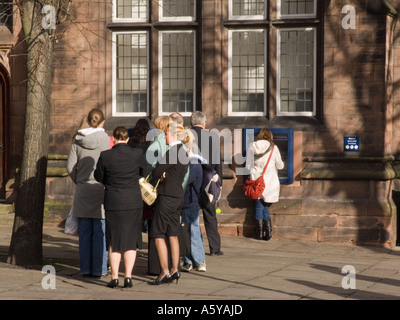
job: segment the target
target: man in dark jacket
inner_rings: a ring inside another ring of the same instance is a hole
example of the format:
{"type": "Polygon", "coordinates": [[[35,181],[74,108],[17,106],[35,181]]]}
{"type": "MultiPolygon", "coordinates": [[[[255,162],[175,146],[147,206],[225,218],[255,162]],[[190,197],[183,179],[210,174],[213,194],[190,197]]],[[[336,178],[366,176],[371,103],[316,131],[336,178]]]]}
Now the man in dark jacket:
{"type": "MultiPolygon", "coordinates": [[[[199,111],[197,111],[192,114],[191,119],[192,130],[195,132],[196,142],[202,156],[206,159],[209,165],[219,175],[222,185],[222,165],[220,157],[220,149],[219,136],[210,132],[211,131],[205,129],[206,123],[206,118],[205,114],[199,111]]],[[[221,250],[221,239],[218,230],[218,223],[216,213],[215,203],[211,203],[206,193],[202,190],[199,201],[200,206],[203,212],[203,218],[210,249],[210,254],[219,256],[224,254],[221,250]]]]}

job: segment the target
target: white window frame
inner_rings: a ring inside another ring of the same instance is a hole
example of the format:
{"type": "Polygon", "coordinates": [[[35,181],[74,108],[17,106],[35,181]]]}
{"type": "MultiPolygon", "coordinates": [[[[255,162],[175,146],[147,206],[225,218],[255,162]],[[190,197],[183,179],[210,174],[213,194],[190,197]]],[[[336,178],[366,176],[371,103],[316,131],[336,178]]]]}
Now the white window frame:
{"type": "Polygon", "coordinates": [[[141,22],[147,22],[149,19],[149,2],[150,1],[146,0],[147,4],[146,17],[144,18],[118,18],[117,15],[117,0],[113,0],[112,20],[113,22],[122,23],[141,22]]]}
{"type": "Polygon", "coordinates": [[[264,3],[264,11],[263,15],[233,15],[233,5],[232,1],[234,0],[229,0],[229,20],[262,20],[266,18],[267,14],[267,7],[264,3]]]}
{"type": "Polygon", "coordinates": [[[196,81],[197,75],[197,70],[196,47],[196,32],[193,30],[167,30],[163,31],[159,31],[158,36],[159,37],[158,42],[159,47],[158,58],[158,115],[168,115],[172,112],[165,112],[161,109],[163,109],[163,102],[162,98],[163,92],[163,79],[162,75],[163,65],[162,61],[163,57],[163,53],[162,50],[163,46],[162,39],[162,35],[168,33],[192,33],[194,37],[193,54],[194,63],[193,68],[194,68],[193,73],[193,110],[190,112],[179,112],[183,116],[190,116],[194,112],[196,108],[197,98],[196,91],[197,85],[196,81]]]}
{"type": "Polygon", "coordinates": [[[280,19],[297,19],[312,18],[316,18],[317,14],[317,0],[314,0],[314,12],[311,14],[281,14],[281,1],[283,0],[277,0],[277,18],[280,19]]]}
{"type": "Polygon", "coordinates": [[[150,52],[149,45],[149,31],[128,31],[124,32],[113,32],[112,37],[112,116],[123,117],[144,117],[149,115],[149,111],[150,107],[149,105],[150,99],[150,69],[149,60],[150,62],[149,56],[150,52]],[[117,35],[124,34],[138,34],[138,33],[142,34],[146,34],[147,44],[147,65],[148,73],[146,91],[147,89],[147,103],[146,112],[117,112],[117,101],[116,97],[117,91],[117,64],[116,66],[117,58],[116,60],[117,54],[117,35]]]}
{"type": "Polygon", "coordinates": [[[317,91],[317,44],[317,29],[314,27],[302,27],[297,28],[291,28],[277,29],[277,69],[276,91],[277,116],[305,116],[310,117],[316,115],[317,91]],[[308,31],[312,31],[314,34],[314,51],[313,62],[314,66],[313,83],[313,111],[293,112],[281,112],[281,88],[280,84],[281,76],[281,65],[280,61],[281,45],[281,31],[291,31],[293,30],[308,31]]]}
{"type": "Polygon", "coordinates": [[[187,22],[191,22],[196,21],[196,1],[198,0],[194,0],[194,2],[193,15],[191,16],[170,17],[164,17],[163,14],[163,7],[164,9],[163,2],[166,0],[159,0],[159,21],[167,22],[176,21],[187,22]]]}
{"type": "Polygon", "coordinates": [[[236,117],[251,116],[266,116],[267,112],[267,94],[268,90],[267,85],[267,55],[266,48],[268,47],[267,29],[233,29],[228,31],[228,116],[236,117]],[[264,35],[264,112],[234,112],[232,109],[232,99],[233,95],[232,86],[233,77],[232,64],[232,54],[233,50],[232,35],[235,32],[262,32],[264,35]]]}

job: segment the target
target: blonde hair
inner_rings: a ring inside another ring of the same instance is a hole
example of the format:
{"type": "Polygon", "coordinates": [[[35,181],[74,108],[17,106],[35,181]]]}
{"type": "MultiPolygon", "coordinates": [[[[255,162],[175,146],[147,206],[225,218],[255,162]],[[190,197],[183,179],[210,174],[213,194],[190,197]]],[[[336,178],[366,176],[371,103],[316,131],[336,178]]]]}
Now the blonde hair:
{"type": "Polygon", "coordinates": [[[167,131],[169,123],[171,122],[171,118],[168,116],[160,116],[154,120],[154,124],[156,128],[161,130],[165,132],[167,131]]]}
{"type": "Polygon", "coordinates": [[[196,141],[195,134],[192,129],[184,129],[184,136],[185,134],[184,140],[181,141],[187,146],[188,150],[190,149],[192,153],[197,154],[199,153],[199,149],[196,141]]]}
{"type": "Polygon", "coordinates": [[[170,136],[172,136],[176,137],[176,139],[184,143],[187,141],[188,137],[182,125],[178,124],[175,122],[170,122],[167,127],[167,131],[169,131],[170,136]]]}

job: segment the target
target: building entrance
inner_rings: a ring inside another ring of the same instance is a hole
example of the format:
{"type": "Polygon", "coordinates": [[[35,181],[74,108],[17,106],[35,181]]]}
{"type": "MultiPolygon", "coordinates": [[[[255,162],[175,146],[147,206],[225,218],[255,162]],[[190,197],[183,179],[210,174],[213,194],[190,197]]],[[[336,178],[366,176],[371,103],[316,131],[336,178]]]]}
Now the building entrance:
{"type": "Polygon", "coordinates": [[[5,200],[5,186],[8,178],[8,142],[8,121],[9,103],[9,99],[8,95],[9,89],[8,77],[6,72],[0,64],[0,200],[5,200]]]}

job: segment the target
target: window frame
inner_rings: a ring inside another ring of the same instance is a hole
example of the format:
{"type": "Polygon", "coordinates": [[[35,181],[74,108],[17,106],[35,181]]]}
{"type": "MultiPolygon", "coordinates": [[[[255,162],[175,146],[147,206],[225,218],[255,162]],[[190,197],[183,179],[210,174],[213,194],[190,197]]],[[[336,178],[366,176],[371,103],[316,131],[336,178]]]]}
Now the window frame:
{"type": "MultiPolygon", "coordinates": [[[[234,15],[233,12],[233,0],[229,0],[228,2],[228,6],[229,20],[237,21],[248,20],[265,20],[267,17],[267,9],[269,7],[264,4],[264,11],[263,15],[234,15]]],[[[263,2],[266,3],[266,1],[263,2]]]]}
{"type": "Polygon", "coordinates": [[[148,22],[149,20],[150,11],[149,4],[149,0],[146,0],[147,4],[146,5],[147,9],[146,10],[146,17],[144,18],[118,18],[117,15],[118,10],[117,5],[117,0],[113,0],[112,2],[113,6],[112,15],[112,21],[115,23],[139,23],[148,22]]]}
{"type": "Polygon", "coordinates": [[[150,36],[149,31],[145,30],[134,30],[130,31],[116,31],[112,32],[112,116],[119,117],[145,117],[149,115],[150,109],[150,85],[151,81],[150,72],[150,58],[149,60],[150,48],[149,42],[150,36]],[[117,112],[117,36],[121,34],[146,34],[147,48],[147,71],[148,69],[147,78],[147,83],[146,87],[147,101],[146,112],[117,112]]]}
{"type": "Polygon", "coordinates": [[[202,11],[202,1],[194,0],[194,15],[191,19],[171,20],[167,21],[162,19],[160,11],[161,0],[157,1],[151,0],[146,0],[147,12],[147,19],[116,18],[117,10],[117,0],[112,0],[112,18],[107,24],[107,28],[111,31],[112,45],[111,54],[112,76],[111,102],[112,117],[123,117],[127,118],[150,117],[159,116],[163,114],[170,114],[162,111],[162,102],[160,105],[160,96],[162,92],[158,86],[160,79],[159,74],[160,68],[158,64],[162,48],[157,47],[160,41],[160,33],[165,31],[174,32],[181,30],[186,30],[194,33],[194,68],[193,72],[194,76],[193,97],[193,110],[183,113],[187,115],[202,108],[198,105],[201,100],[202,92],[199,86],[201,82],[200,78],[202,63],[196,60],[201,58],[202,56],[200,39],[201,41],[201,22],[198,21],[202,11]],[[117,62],[116,49],[116,34],[127,33],[133,33],[136,32],[147,32],[147,62],[148,66],[147,85],[147,112],[117,112],[117,79],[116,66],[117,62]]]}
{"type": "Polygon", "coordinates": [[[232,110],[233,106],[233,83],[233,68],[232,63],[233,57],[232,53],[233,51],[233,45],[232,34],[235,32],[262,32],[264,36],[264,45],[268,47],[268,42],[267,29],[263,28],[251,29],[245,28],[247,29],[229,29],[228,32],[228,116],[232,117],[255,116],[253,117],[261,116],[263,117],[267,115],[267,110],[268,84],[267,73],[268,69],[267,62],[267,53],[264,49],[264,108],[263,112],[256,111],[250,112],[236,112],[232,110]]]}
{"type": "Polygon", "coordinates": [[[276,87],[276,112],[278,116],[302,116],[311,117],[316,116],[317,90],[317,75],[318,77],[317,68],[317,27],[291,27],[289,28],[277,28],[276,31],[277,46],[276,49],[276,87]],[[280,82],[281,78],[281,65],[280,61],[281,45],[281,31],[287,31],[298,30],[307,31],[307,29],[312,29],[314,34],[314,41],[313,64],[313,111],[281,111],[281,86],[280,82]]]}
{"type": "Polygon", "coordinates": [[[160,30],[158,33],[158,47],[159,45],[158,52],[158,113],[160,116],[167,115],[171,114],[171,112],[165,112],[161,109],[163,109],[163,76],[162,78],[163,70],[163,64],[162,60],[163,58],[163,54],[162,49],[163,51],[162,35],[166,33],[192,33],[194,38],[193,41],[193,110],[190,112],[179,112],[183,116],[189,116],[196,110],[197,98],[197,52],[196,47],[197,39],[197,35],[195,30],[190,29],[174,30],[169,29],[167,30],[160,30]]]}
{"type": "Polygon", "coordinates": [[[224,21],[224,26],[227,31],[228,45],[227,64],[228,62],[227,105],[227,116],[234,117],[246,116],[253,117],[260,117],[262,114],[253,114],[249,112],[237,112],[232,111],[232,98],[231,89],[232,81],[232,66],[231,31],[236,30],[250,31],[256,29],[263,29],[266,37],[264,54],[266,58],[265,73],[265,99],[266,99],[263,117],[269,119],[275,118],[279,119],[288,118],[309,119],[314,118],[318,121],[321,121],[322,111],[322,106],[323,86],[319,80],[323,78],[322,67],[323,69],[323,53],[319,49],[319,45],[323,44],[323,21],[322,6],[318,5],[318,1],[314,0],[314,12],[311,14],[300,14],[280,15],[281,5],[281,0],[276,0],[275,5],[270,1],[265,0],[265,16],[261,19],[255,19],[254,16],[247,16],[242,19],[232,16],[232,12],[233,0],[228,0],[227,9],[228,9],[227,18],[229,19],[224,21]],[[302,30],[312,28],[314,33],[314,50],[313,62],[314,66],[313,75],[313,111],[285,112],[281,112],[280,108],[281,104],[281,96],[278,70],[280,73],[280,48],[278,49],[278,44],[280,47],[280,39],[278,39],[279,30],[286,30],[295,28],[302,30]]]}
{"type": "Polygon", "coordinates": [[[196,13],[197,7],[197,0],[192,0],[194,1],[193,6],[193,15],[191,16],[170,17],[164,17],[163,14],[163,8],[164,8],[163,4],[165,0],[159,0],[159,16],[158,21],[163,22],[192,22],[196,21],[197,11],[196,13]]]}
{"type": "Polygon", "coordinates": [[[316,18],[317,16],[317,12],[318,6],[317,4],[318,0],[314,0],[313,13],[307,14],[283,14],[281,13],[282,5],[282,0],[277,0],[277,18],[278,20],[291,19],[299,19],[316,18]]]}

